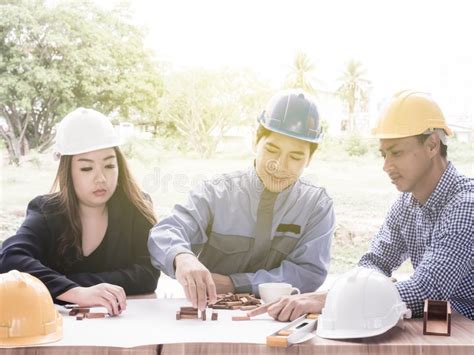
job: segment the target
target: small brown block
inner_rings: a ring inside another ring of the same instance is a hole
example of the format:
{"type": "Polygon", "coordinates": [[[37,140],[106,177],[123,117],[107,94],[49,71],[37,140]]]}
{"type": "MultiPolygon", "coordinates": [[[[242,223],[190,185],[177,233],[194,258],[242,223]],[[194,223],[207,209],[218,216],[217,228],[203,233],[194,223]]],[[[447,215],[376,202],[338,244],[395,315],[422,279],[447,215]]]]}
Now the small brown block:
{"type": "Polygon", "coordinates": [[[218,320],[218,313],[216,312],[212,312],[211,316],[211,320],[215,321],[218,320]]]}
{"type": "Polygon", "coordinates": [[[201,311],[201,318],[204,322],[206,319],[206,310],[202,310],[204,311],[201,311]]]}
{"type": "Polygon", "coordinates": [[[310,313],[306,315],[306,319],[317,319],[319,318],[319,314],[316,314],[310,313]]]}
{"type": "Polygon", "coordinates": [[[197,308],[191,307],[180,307],[180,311],[197,311],[197,308]]]}
{"type": "Polygon", "coordinates": [[[91,313],[86,313],[85,316],[87,318],[91,318],[89,319],[96,318],[106,318],[104,317],[108,314],[107,313],[99,312],[89,312],[91,313]]]}
{"type": "Polygon", "coordinates": [[[69,315],[72,316],[77,315],[79,313],[89,313],[90,311],[90,309],[88,308],[74,308],[70,310],[69,315]]]}
{"type": "Polygon", "coordinates": [[[76,320],[83,320],[84,318],[84,313],[78,313],[76,317],[76,320]]]}
{"type": "Polygon", "coordinates": [[[227,305],[215,304],[211,306],[213,307],[211,308],[216,309],[228,309],[229,307],[227,305]]]}
{"type": "Polygon", "coordinates": [[[288,336],[292,334],[292,331],[286,330],[280,330],[277,334],[277,335],[282,336],[288,336]]]}
{"type": "Polygon", "coordinates": [[[75,316],[79,313],[77,309],[73,309],[69,311],[69,316],[75,316]]]}
{"type": "Polygon", "coordinates": [[[199,317],[196,315],[182,314],[181,312],[180,317],[182,319],[196,319],[199,317]]]}
{"type": "Polygon", "coordinates": [[[226,302],[226,305],[230,307],[235,306],[240,306],[243,304],[239,301],[229,301],[231,302],[226,302]]]}
{"type": "Polygon", "coordinates": [[[181,319],[180,312],[181,311],[176,311],[176,320],[180,320],[181,319]]]}
{"type": "Polygon", "coordinates": [[[240,310],[245,311],[247,311],[252,310],[257,308],[259,306],[253,305],[250,305],[246,306],[242,306],[241,305],[240,310]]]}
{"type": "Polygon", "coordinates": [[[198,311],[197,310],[195,311],[186,311],[182,310],[180,311],[181,315],[192,315],[196,316],[198,315],[198,311]]]}
{"type": "Polygon", "coordinates": [[[234,316],[233,318],[232,316],[232,321],[246,321],[250,320],[250,317],[246,316],[234,316]]]}

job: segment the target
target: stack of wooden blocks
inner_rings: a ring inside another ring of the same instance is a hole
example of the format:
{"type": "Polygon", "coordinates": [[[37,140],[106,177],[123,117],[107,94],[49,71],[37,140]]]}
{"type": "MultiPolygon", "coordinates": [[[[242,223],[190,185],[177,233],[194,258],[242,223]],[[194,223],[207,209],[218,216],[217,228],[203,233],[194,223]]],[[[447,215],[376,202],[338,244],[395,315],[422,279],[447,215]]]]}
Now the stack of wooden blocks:
{"type": "MultiPolygon", "coordinates": [[[[176,312],[176,320],[187,319],[198,319],[198,310],[197,308],[189,307],[180,307],[180,310],[176,312]]],[[[200,318],[204,321],[207,319],[206,314],[206,310],[202,310],[200,318]]],[[[216,312],[212,312],[211,316],[211,320],[213,320],[213,321],[218,319],[218,313],[216,312]]]]}
{"type": "Polygon", "coordinates": [[[248,293],[239,293],[237,294],[229,293],[227,294],[221,294],[217,295],[217,301],[215,304],[209,305],[210,308],[217,309],[226,309],[248,311],[254,309],[261,305],[261,301],[252,294],[248,293]]]}

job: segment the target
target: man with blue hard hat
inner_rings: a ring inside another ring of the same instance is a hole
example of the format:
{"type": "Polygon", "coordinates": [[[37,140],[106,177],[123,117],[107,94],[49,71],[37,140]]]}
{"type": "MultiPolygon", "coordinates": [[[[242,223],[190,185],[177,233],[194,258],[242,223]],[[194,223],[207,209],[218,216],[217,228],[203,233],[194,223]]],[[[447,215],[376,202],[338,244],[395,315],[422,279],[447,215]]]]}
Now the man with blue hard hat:
{"type": "Polygon", "coordinates": [[[315,103],[306,93],[299,91],[283,91],[274,96],[258,119],[255,147],[256,155],[252,165],[246,170],[222,175],[202,183],[191,192],[186,203],[176,205],[169,216],[160,221],[151,231],[148,245],[154,266],[180,282],[193,306],[203,309],[208,299],[212,304],[216,299],[216,293],[236,292],[241,293],[250,292],[258,294],[258,284],[269,282],[287,282],[304,292],[316,290],[325,280],[329,266],[331,241],[335,224],[333,202],[324,189],[300,177],[304,169],[308,165],[322,137],[320,118],[315,103]]]}

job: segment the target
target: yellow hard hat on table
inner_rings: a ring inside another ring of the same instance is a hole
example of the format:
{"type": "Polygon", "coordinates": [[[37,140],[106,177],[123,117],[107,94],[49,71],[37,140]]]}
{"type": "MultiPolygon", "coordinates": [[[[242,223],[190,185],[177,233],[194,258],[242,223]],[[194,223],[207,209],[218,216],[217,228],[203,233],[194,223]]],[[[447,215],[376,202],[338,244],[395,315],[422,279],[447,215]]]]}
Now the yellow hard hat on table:
{"type": "Polygon", "coordinates": [[[53,301],[49,292],[45,285],[37,278],[29,274],[20,272],[15,269],[7,273],[0,274],[0,347],[9,347],[33,345],[54,342],[62,338],[63,326],[62,328],[63,319],[55,307],[53,301]]]}

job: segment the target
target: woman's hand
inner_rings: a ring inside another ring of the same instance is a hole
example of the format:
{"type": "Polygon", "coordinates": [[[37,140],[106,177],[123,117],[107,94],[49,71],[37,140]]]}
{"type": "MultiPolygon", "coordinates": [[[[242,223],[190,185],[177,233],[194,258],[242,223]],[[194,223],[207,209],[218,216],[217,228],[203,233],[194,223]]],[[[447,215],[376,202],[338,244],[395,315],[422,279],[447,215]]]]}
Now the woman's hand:
{"type": "Polygon", "coordinates": [[[102,283],[100,284],[88,287],[76,287],[69,290],[58,296],[57,299],[63,301],[77,304],[81,307],[89,307],[100,306],[105,307],[110,315],[119,315],[122,311],[126,309],[126,295],[122,287],[106,283],[102,283]]]}

